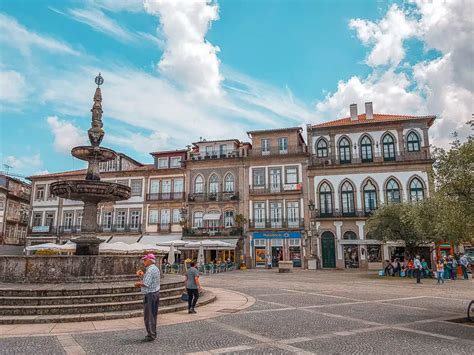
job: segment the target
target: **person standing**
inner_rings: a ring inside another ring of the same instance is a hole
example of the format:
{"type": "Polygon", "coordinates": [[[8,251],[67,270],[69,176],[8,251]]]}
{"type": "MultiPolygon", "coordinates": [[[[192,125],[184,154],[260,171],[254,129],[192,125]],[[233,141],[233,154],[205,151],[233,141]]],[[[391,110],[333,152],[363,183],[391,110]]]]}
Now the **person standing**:
{"type": "Polygon", "coordinates": [[[202,290],[199,279],[199,271],[195,267],[195,262],[191,260],[190,267],[186,272],[185,277],[185,286],[187,290],[188,298],[188,313],[196,313],[195,308],[197,301],[199,297],[199,292],[202,290]]]}
{"type": "Polygon", "coordinates": [[[414,261],[414,270],[415,268],[416,277],[417,281],[416,282],[417,284],[421,283],[421,280],[422,264],[421,264],[419,255],[416,255],[414,261]]]}
{"type": "Polygon", "coordinates": [[[146,341],[151,341],[155,340],[157,335],[156,331],[157,325],[157,320],[159,301],[160,279],[160,273],[159,268],[155,265],[156,261],[155,255],[150,253],[146,255],[142,258],[146,270],[141,281],[135,283],[135,287],[140,288],[142,293],[144,296],[144,321],[147,334],[145,338],[146,341]]]}
{"type": "Polygon", "coordinates": [[[468,280],[468,275],[467,270],[469,262],[465,254],[462,254],[460,258],[459,262],[461,266],[462,271],[464,280],[468,280]]]}
{"type": "Polygon", "coordinates": [[[444,283],[444,264],[443,260],[440,259],[437,264],[436,266],[437,274],[437,284],[440,284],[440,281],[443,285],[444,283]]]}

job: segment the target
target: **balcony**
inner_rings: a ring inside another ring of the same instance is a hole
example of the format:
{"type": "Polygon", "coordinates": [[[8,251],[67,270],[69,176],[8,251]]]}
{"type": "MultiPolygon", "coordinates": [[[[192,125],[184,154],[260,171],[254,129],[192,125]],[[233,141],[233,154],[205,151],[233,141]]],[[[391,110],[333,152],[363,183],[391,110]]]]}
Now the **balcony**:
{"type": "Polygon", "coordinates": [[[365,218],[371,215],[373,211],[369,211],[357,210],[353,212],[349,213],[341,213],[343,212],[337,210],[332,212],[326,213],[324,213],[318,210],[314,210],[316,211],[311,211],[311,218],[314,219],[326,219],[347,218],[365,218]]]}
{"type": "Polygon", "coordinates": [[[217,201],[215,202],[238,201],[239,199],[239,193],[237,192],[220,192],[218,193],[192,193],[188,194],[188,202],[194,203],[205,202],[210,202],[217,201]]]}
{"type": "Polygon", "coordinates": [[[304,229],[304,219],[302,218],[300,219],[286,219],[276,220],[268,219],[256,221],[257,220],[249,220],[249,228],[254,229],[304,229]]]}
{"type": "Polygon", "coordinates": [[[184,201],[185,196],[184,192],[170,192],[168,193],[150,193],[146,194],[146,200],[147,202],[160,201],[184,201]]]}
{"type": "Polygon", "coordinates": [[[112,225],[99,225],[98,228],[98,232],[106,233],[113,232],[122,232],[141,233],[142,231],[142,225],[140,224],[114,224],[112,225]]]}
{"type": "Polygon", "coordinates": [[[304,146],[298,145],[288,146],[286,149],[281,149],[278,147],[270,147],[265,150],[255,148],[249,151],[249,157],[258,157],[262,158],[274,156],[289,156],[306,154],[306,150],[304,146]]]}
{"type": "Polygon", "coordinates": [[[299,184],[284,184],[269,186],[249,186],[249,190],[250,194],[258,195],[269,194],[293,193],[301,193],[302,191],[302,184],[298,183],[299,184]]]}
{"type": "Polygon", "coordinates": [[[237,158],[245,156],[241,154],[239,150],[225,150],[223,151],[216,151],[197,153],[191,153],[190,156],[190,160],[203,160],[218,159],[222,159],[237,158]]]}
{"type": "Polygon", "coordinates": [[[242,235],[243,231],[241,227],[231,227],[217,226],[219,227],[187,228],[183,229],[183,237],[211,237],[234,236],[238,237],[242,235]]]}
{"type": "Polygon", "coordinates": [[[34,226],[28,228],[28,234],[41,235],[57,235],[57,228],[52,226],[34,226]]]}

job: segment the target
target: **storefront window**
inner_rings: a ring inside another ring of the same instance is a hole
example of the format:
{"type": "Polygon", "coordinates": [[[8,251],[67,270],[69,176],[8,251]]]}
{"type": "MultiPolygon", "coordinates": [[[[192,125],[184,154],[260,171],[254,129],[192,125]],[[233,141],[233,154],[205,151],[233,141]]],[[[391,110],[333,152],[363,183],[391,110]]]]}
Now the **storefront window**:
{"type": "Polygon", "coordinates": [[[301,254],[300,239],[289,239],[289,255],[290,259],[293,263],[294,268],[295,267],[301,267],[301,254]]]}
{"type": "Polygon", "coordinates": [[[358,246],[356,245],[344,245],[344,254],[345,268],[349,269],[350,268],[358,268],[359,266],[358,246]]]}
{"type": "Polygon", "coordinates": [[[368,262],[382,262],[381,247],[380,245],[367,245],[367,254],[368,262]]]}
{"type": "Polygon", "coordinates": [[[256,267],[265,267],[266,252],[265,243],[265,239],[256,239],[254,240],[255,250],[255,259],[256,267]]]}

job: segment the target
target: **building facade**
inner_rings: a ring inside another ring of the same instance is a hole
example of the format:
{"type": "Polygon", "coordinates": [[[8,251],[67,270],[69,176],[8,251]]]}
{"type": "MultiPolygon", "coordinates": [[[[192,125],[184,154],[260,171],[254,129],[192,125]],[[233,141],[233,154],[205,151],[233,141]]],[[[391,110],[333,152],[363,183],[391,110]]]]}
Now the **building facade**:
{"type": "Polygon", "coordinates": [[[270,265],[274,267],[278,266],[279,261],[292,261],[295,267],[304,266],[305,222],[308,218],[305,206],[307,205],[305,181],[307,173],[307,149],[300,127],[290,128],[247,132],[252,142],[252,149],[245,161],[246,185],[248,198],[245,202],[245,214],[248,220],[248,235],[246,247],[247,264],[252,267],[263,268],[270,265]]]}
{"type": "Polygon", "coordinates": [[[7,175],[0,175],[0,244],[9,245],[24,245],[27,236],[28,218],[30,210],[31,186],[27,183],[7,175]]]}
{"type": "Polygon", "coordinates": [[[432,164],[428,131],[434,120],[435,116],[410,116],[373,114],[372,103],[365,103],[365,114],[358,114],[356,104],[350,107],[350,117],[307,127],[308,140],[311,152],[308,169],[309,197],[313,211],[311,220],[312,246],[321,263],[321,268],[349,268],[380,269],[384,259],[403,258],[405,245],[398,243],[384,244],[371,238],[366,229],[366,221],[369,215],[382,204],[387,204],[420,200],[429,195],[430,179],[430,172],[432,164]]]}

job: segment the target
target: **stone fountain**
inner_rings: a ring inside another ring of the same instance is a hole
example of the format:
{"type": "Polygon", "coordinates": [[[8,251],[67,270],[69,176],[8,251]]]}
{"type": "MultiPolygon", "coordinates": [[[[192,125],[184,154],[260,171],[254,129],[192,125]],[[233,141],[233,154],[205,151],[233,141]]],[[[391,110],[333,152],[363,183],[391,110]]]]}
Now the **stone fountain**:
{"type": "Polygon", "coordinates": [[[62,198],[84,202],[83,216],[80,236],[71,240],[77,244],[76,251],[76,255],[99,255],[99,245],[103,241],[97,237],[98,228],[97,219],[98,204],[102,202],[108,202],[125,200],[130,197],[131,191],[129,187],[119,184],[100,181],[99,163],[109,161],[115,159],[117,154],[111,149],[100,147],[104,134],[102,118],[102,98],[100,86],[104,81],[100,74],[94,79],[97,86],[94,97],[94,102],[91,110],[92,114],[91,127],[87,132],[91,146],[78,146],[73,148],[71,153],[74,157],[88,162],[88,167],[85,180],[68,180],[55,182],[51,186],[51,190],[52,194],[62,198]]]}

